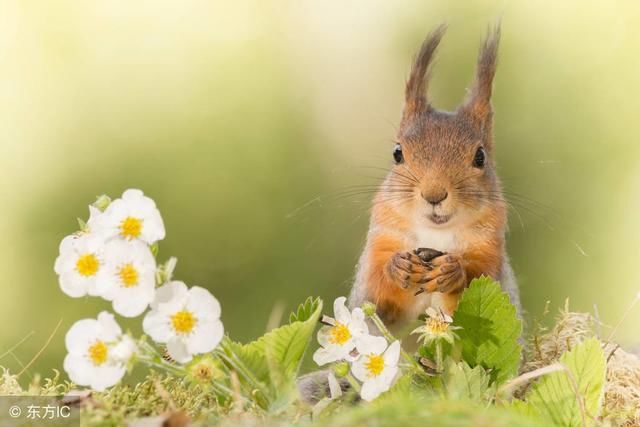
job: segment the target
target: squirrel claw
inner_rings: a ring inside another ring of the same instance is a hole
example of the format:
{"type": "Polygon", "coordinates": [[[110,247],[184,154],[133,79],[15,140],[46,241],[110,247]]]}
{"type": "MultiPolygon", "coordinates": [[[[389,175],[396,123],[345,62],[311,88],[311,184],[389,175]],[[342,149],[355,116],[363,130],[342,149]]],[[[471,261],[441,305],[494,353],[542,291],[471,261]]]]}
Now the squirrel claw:
{"type": "Polygon", "coordinates": [[[417,288],[428,281],[428,275],[432,269],[424,263],[420,257],[413,252],[397,252],[391,259],[387,267],[386,272],[389,278],[395,282],[398,286],[405,290],[417,288]]]}
{"type": "Polygon", "coordinates": [[[461,259],[458,256],[449,254],[444,254],[435,258],[431,262],[433,267],[426,276],[421,289],[426,292],[456,293],[464,288],[466,281],[466,273],[462,265],[461,259]]]}

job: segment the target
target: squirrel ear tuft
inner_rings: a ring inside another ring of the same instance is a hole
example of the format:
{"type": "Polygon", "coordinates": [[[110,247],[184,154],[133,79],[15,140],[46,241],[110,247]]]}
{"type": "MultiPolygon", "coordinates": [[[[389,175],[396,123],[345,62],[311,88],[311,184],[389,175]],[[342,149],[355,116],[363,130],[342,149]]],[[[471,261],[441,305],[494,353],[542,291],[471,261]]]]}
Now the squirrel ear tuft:
{"type": "Polygon", "coordinates": [[[446,24],[442,24],[430,33],[422,44],[420,50],[415,58],[405,89],[405,105],[404,114],[405,118],[417,115],[430,109],[426,95],[426,88],[429,77],[429,67],[432,62],[435,52],[445,32],[446,28],[446,24]]]}
{"type": "Polygon", "coordinates": [[[487,36],[483,45],[480,50],[478,58],[475,80],[461,108],[464,111],[469,113],[475,119],[482,122],[491,117],[492,110],[491,103],[492,86],[497,64],[497,54],[501,32],[499,23],[494,27],[489,29],[487,36]]]}

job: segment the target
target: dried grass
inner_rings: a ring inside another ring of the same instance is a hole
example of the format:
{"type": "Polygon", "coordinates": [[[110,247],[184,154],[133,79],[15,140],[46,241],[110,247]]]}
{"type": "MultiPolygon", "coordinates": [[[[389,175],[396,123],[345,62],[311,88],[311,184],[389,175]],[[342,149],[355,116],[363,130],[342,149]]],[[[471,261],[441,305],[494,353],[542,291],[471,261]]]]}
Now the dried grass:
{"type": "MultiPolygon", "coordinates": [[[[597,334],[598,321],[592,314],[571,312],[567,303],[557,317],[554,328],[548,329],[538,326],[529,340],[521,372],[526,373],[555,363],[563,353],[588,338],[595,337],[601,340],[607,360],[607,373],[601,422],[613,425],[628,427],[640,427],[640,358],[635,354],[625,351],[615,344],[606,342],[597,334]]],[[[518,395],[524,395],[526,387],[518,391],[518,395]]]]}

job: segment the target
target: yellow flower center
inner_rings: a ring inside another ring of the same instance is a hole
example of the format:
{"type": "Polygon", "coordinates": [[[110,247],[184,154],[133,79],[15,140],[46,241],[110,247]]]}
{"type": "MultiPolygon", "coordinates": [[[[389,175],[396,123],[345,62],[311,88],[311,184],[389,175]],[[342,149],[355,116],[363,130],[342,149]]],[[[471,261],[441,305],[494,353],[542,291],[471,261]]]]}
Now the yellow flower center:
{"type": "Polygon", "coordinates": [[[141,234],[143,221],[137,218],[129,216],[122,221],[120,225],[120,235],[125,238],[132,239],[137,238],[141,234]]]}
{"type": "Polygon", "coordinates": [[[181,310],[172,315],[171,318],[172,325],[175,331],[179,334],[186,334],[190,333],[193,329],[197,320],[191,312],[185,310],[181,310]]]}
{"type": "Polygon", "coordinates": [[[335,322],[337,323],[330,329],[330,337],[329,341],[333,344],[341,345],[347,342],[351,338],[351,334],[347,326],[339,322],[335,322]]]}
{"type": "Polygon", "coordinates": [[[91,253],[83,255],[79,257],[76,263],[76,269],[80,275],[87,277],[92,276],[96,274],[99,268],[99,262],[95,255],[91,253]]]}
{"type": "Polygon", "coordinates": [[[108,349],[104,342],[97,340],[93,345],[88,348],[88,354],[89,358],[95,366],[99,366],[106,362],[108,354],[108,349]]]}
{"type": "Polygon", "coordinates": [[[129,288],[138,285],[138,272],[134,266],[130,263],[122,266],[120,269],[118,274],[122,283],[125,288],[129,288]]]}
{"type": "Polygon", "coordinates": [[[367,355],[367,362],[365,363],[365,367],[371,376],[378,376],[384,369],[384,358],[380,355],[367,355]]]}
{"type": "Polygon", "coordinates": [[[199,380],[204,382],[205,381],[210,381],[213,376],[213,372],[210,366],[203,364],[205,363],[197,365],[194,369],[194,376],[199,380]]]}
{"type": "Polygon", "coordinates": [[[449,323],[441,319],[435,318],[428,318],[426,321],[426,327],[429,333],[433,335],[441,335],[447,332],[449,327],[449,323]]]}

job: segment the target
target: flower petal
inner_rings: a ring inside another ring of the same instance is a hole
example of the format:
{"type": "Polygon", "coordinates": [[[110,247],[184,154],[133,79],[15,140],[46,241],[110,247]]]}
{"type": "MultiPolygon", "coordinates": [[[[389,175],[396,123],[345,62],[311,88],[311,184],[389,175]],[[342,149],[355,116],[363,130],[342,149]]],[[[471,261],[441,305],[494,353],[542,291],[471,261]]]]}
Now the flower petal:
{"type": "Polygon", "coordinates": [[[368,371],[365,366],[367,360],[367,356],[361,356],[351,364],[351,371],[355,378],[361,381],[366,381],[369,377],[368,371]]]}
{"type": "Polygon", "coordinates": [[[144,197],[144,195],[143,191],[139,189],[132,188],[124,191],[121,197],[124,201],[129,202],[134,202],[144,197]]]}
{"type": "Polygon", "coordinates": [[[149,311],[143,319],[143,331],[152,338],[155,342],[162,343],[168,342],[170,338],[174,336],[173,332],[171,328],[169,315],[168,314],[155,311],[149,311]]]}
{"type": "Polygon", "coordinates": [[[193,333],[184,340],[188,351],[191,354],[207,353],[213,350],[220,342],[224,334],[224,330],[222,322],[218,320],[215,320],[197,324],[193,333]]]}
{"type": "Polygon", "coordinates": [[[192,355],[188,352],[186,344],[181,338],[177,337],[172,337],[167,343],[167,350],[169,354],[176,362],[181,363],[187,363],[192,359],[192,355]]]}
{"type": "Polygon", "coordinates": [[[98,338],[101,329],[97,320],[93,319],[83,319],[74,323],[65,336],[65,344],[68,352],[77,355],[84,355],[88,347],[98,338]]]}
{"type": "Polygon", "coordinates": [[[387,346],[387,341],[384,337],[371,335],[360,335],[354,339],[356,348],[360,354],[380,354],[386,350],[387,346]]]}
{"type": "Polygon", "coordinates": [[[93,366],[86,357],[73,354],[67,354],[63,363],[63,368],[69,377],[70,380],[76,384],[81,385],[89,385],[93,374],[93,366]]]}
{"type": "Polygon", "coordinates": [[[78,298],[83,296],[87,294],[87,290],[86,281],[74,272],[69,272],[59,275],[59,284],[62,291],[67,295],[73,298],[78,298]]]}
{"type": "Polygon", "coordinates": [[[361,308],[355,308],[351,315],[351,320],[349,324],[349,328],[353,335],[368,334],[369,332],[368,326],[365,319],[365,315],[361,308]]]}
{"type": "Polygon", "coordinates": [[[400,344],[401,343],[397,340],[392,343],[388,347],[383,356],[386,365],[391,366],[396,366],[398,362],[401,348],[400,344]]]}
{"type": "Polygon", "coordinates": [[[126,370],[123,365],[119,364],[115,365],[109,365],[107,364],[96,368],[89,385],[96,391],[102,391],[118,383],[122,378],[126,372],[126,370]]]}
{"type": "Polygon", "coordinates": [[[106,311],[103,311],[98,314],[97,319],[101,329],[100,338],[107,342],[113,342],[117,340],[120,335],[122,335],[122,331],[120,327],[115,320],[114,315],[106,311]]]}
{"type": "Polygon", "coordinates": [[[381,389],[377,381],[365,381],[362,386],[360,394],[362,399],[366,401],[371,401],[378,397],[384,390],[381,389]]]}
{"type": "Polygon", "coordinates": [[[320,366],[339,360],[334,353],[324,348],[320,348],[314,353],[313,358],[314,362],[320,366]]]}
{"type": "Polygon", "coordinates": [[[147,308],[151,298],[136,298],[124,292],[114,299],[112,305],[115,312],[125,317],[135,317],[143,313],[147,308]]]}
{"type": "Polygon", "coordinates": [[[187,298],[186,309],[192,312],[199,318],[206,316],[209,319],[219,319],[221,314],[221,309],[220,304],[216,298],[207,290],[198,286],[194,286],[189,290],[189,294],[187,298]]]}
{"type": "Polygon", "coordinates": [[[155,297],[151,305],[151,309],[169,313],[173,313],[183,308],[188,298],[188,289],[185,283],[181,281],[172,281],[156,289],[155,297]]]}
{"type": "Polygon", "coordinates": [[[346,300],[346,297],[338,297],[334,302],[334,315],[336,320],[341,323],[346,324],[350,322],[351,318],[351,314],[345,304],[346,300]]]}
{"type": "Polygon", "coordinates": [[[148,244],[152,244],[159,240],[165,239],[166,233],[163,221],[159,211],[155,208],[146,214],[146,217],[144,222],[144,226],[141,233],[140,239],[148,243],[148,244]]]}

